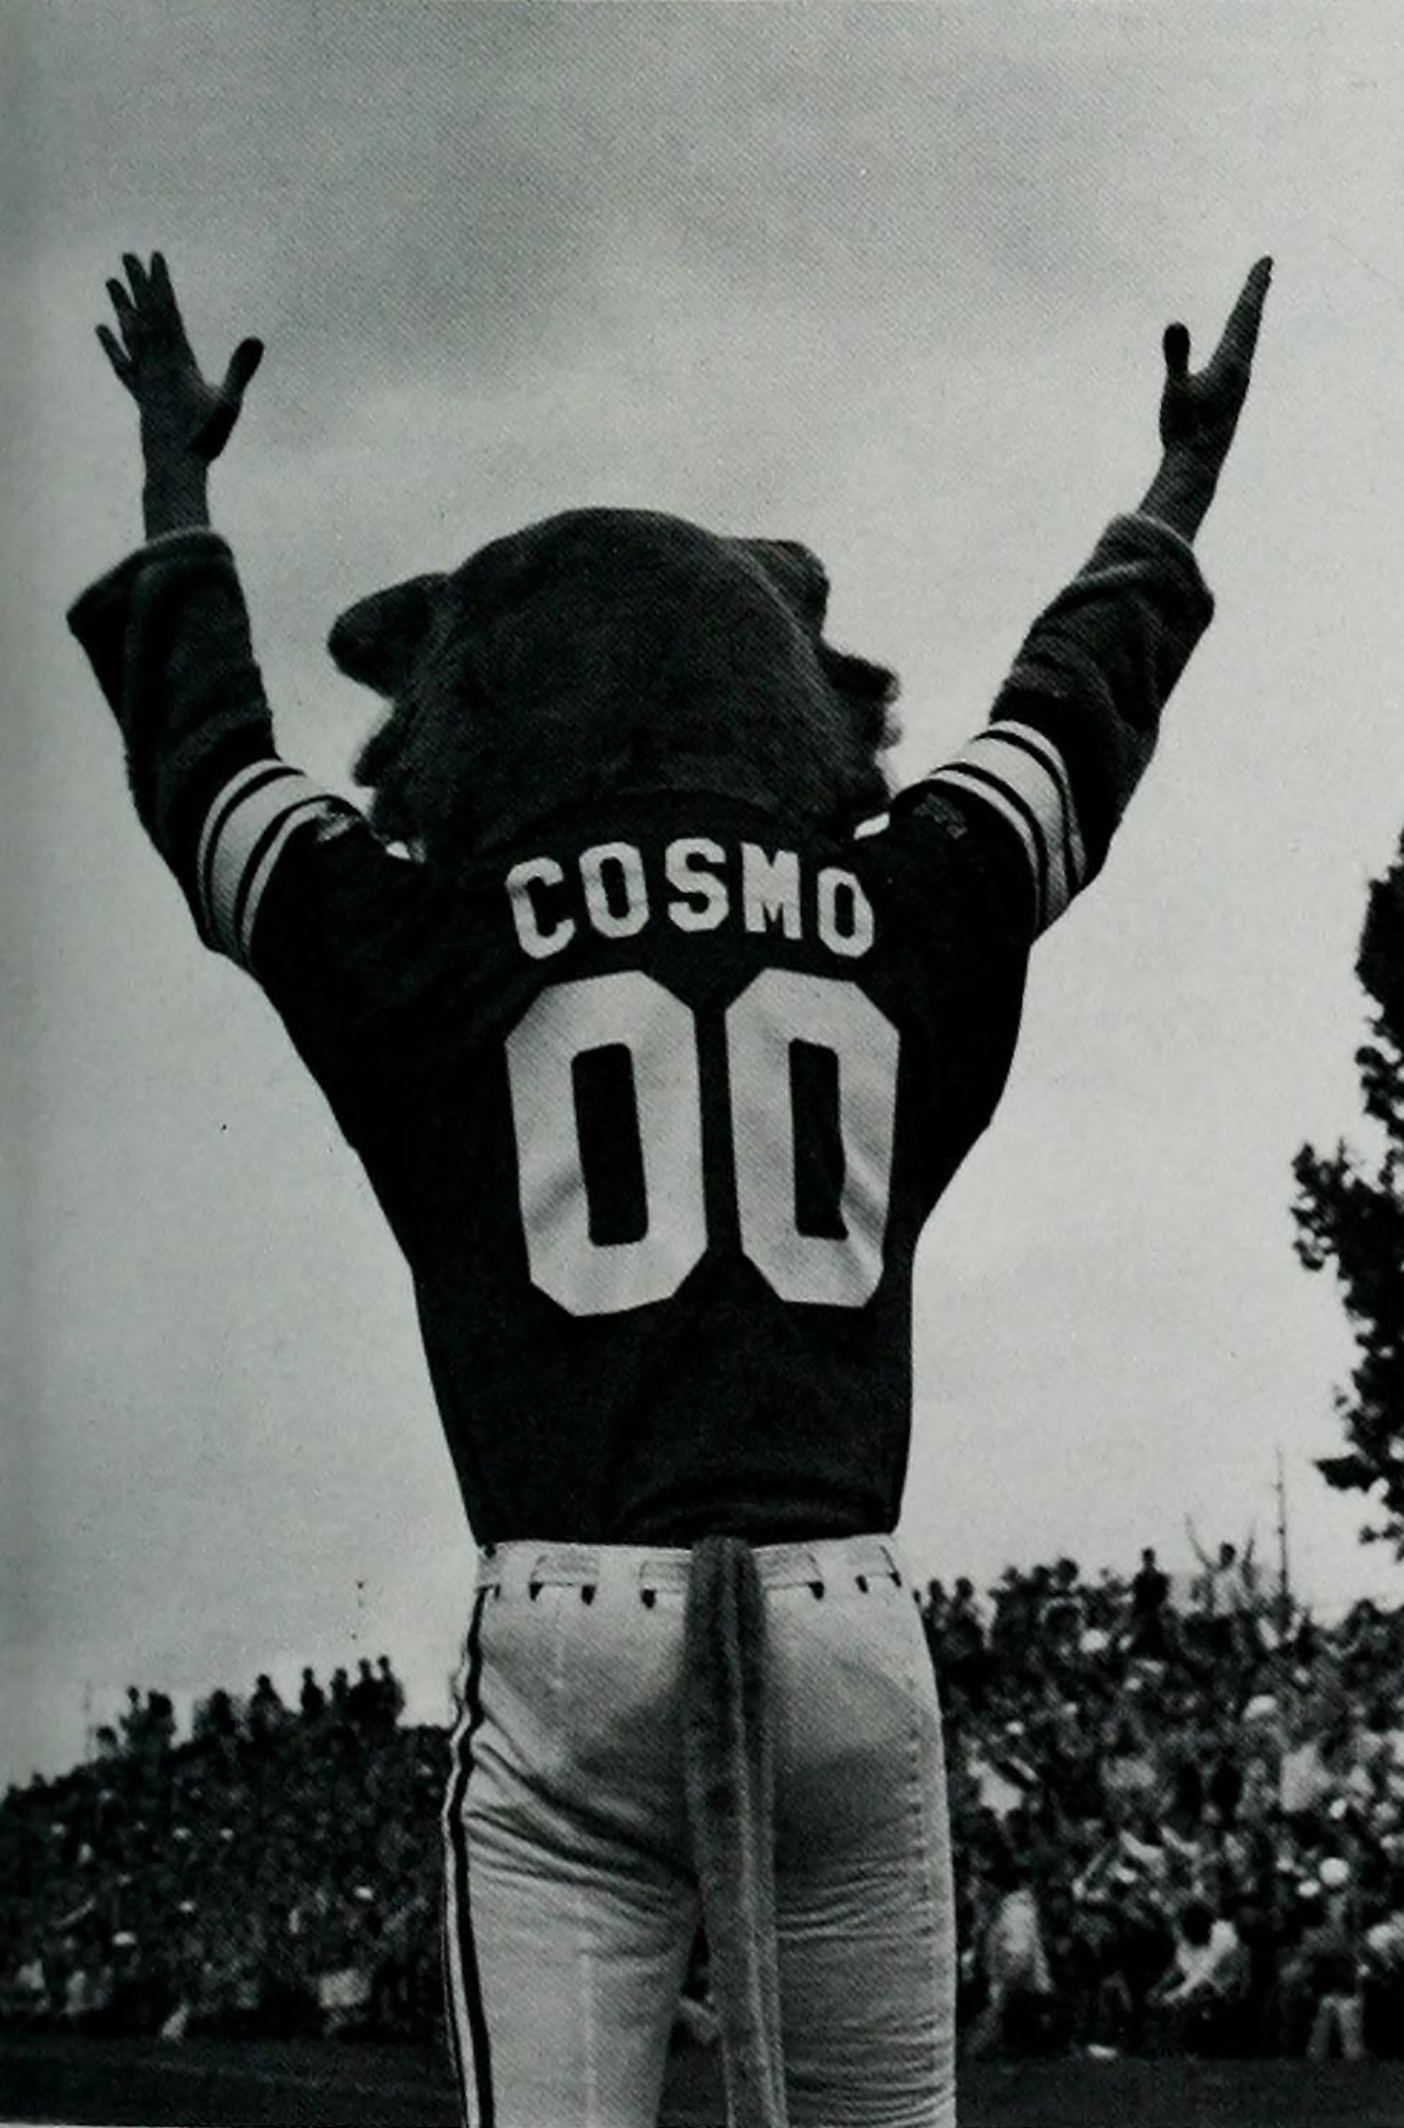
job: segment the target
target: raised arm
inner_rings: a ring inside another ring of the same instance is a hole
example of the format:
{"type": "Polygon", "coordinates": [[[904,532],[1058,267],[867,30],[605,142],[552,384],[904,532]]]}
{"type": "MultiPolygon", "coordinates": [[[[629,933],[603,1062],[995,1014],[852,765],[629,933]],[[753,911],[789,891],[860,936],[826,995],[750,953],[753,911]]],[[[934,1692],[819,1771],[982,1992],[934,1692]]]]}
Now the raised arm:
{"type": "Polygon", "coordinates": [[[1190,543],[1212,500],[1246,395],[1271,264],[1264,258],[1247,278],[1216,352],[1204,371],[1190,373],[1188,331],[1174,324],[1164,334],[1165,377],[1160,408],[1161,463],[1139,510],[1114,520],[1087,563],[1038,619],[1024,640],[985,729],[898,803],[920,803],[935,792],[1015,853],[1028,887],[1033,932],[1047,928],[1100,869],[1113,834],[1155,747],[1161,711],[1214,610],[1190,543]]]}
{"type": "Polygon", "coordinates": [[[147,270],[133,253],[122,257],[127,283],[114,278],[106,283],[117,320],[117,333],[104,323],[96,330],[116,376],[137,403],[144,464],[143,515],[148,539],[187,527],[208,525],[208,468],[223,449],[238,418],[247,387],[265,352],[259,339],[246,338],[237,346],[221,383],[212,385],[202,374],[189,343],[165,259],[156,251],[147,270]]]}
{"type": "Polygon", "coordinates": [[[1265,300],[1271,278],[1272,260],[1264,257],[1251,269],[1210,363],[1199,373],[1189,371],[1190,334],[1182,323],[1168,325],[1162,339],[1166,371],[1159,420],[1163,457],[1140,511],[1192,540],[1212,502],[1247,393],[1265,300]]]}
{"type": "Polygon", "coordinates": [[[359,816],[280,759],[250,635],[248,617],[232,554],[208,521],[208,468],[229,438],[263,349],[253,338],[241,341],[219,385],[205,379],[191,350],[165,261],[158,251],[146,269],[134,255],[124,257],[125,281],[108,281],[118,331],[100,325],[97,336],[120,382],[138,405],[144,468],[145,544],[82,595],[68,616],[123,734],[130,783],[140,817],[184,890],[205,942],[245,964],[252,964],[254,932],[277,866],[308,832],[359,824],[359,816]]]}

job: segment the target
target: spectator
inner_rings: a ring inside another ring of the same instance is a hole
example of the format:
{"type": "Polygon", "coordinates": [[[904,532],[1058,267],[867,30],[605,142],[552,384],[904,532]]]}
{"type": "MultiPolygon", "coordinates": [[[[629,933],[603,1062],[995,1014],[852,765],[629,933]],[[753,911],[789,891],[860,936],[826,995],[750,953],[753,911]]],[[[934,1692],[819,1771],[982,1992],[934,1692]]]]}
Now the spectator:
{"type": "Polygon", "coordinates": [[[26,2028],[41,2024],[47,2017],[50,2007],[49,1992],[43,1962],[32,1934],[24,1942],[18,1958],[0,1983],[0,2028],[26,2028]]]}
{"type": "Polygon", "coordinates": [[[1189,1535],[1201,1570],[1193,1589],[1195,1608],[1204,1622],[1222,1619],[1233,1607],[1232,1587],[1239,1576],[1238,1548],[1230,1541],[1221,1542],[1216,1556],[1212,1557],[1203,1550],[1191,1528],[1189,1535]]]}
{"type": "Polygon", "coordinates": [[[302,1671],[299,1705],[304,1720],[314,1723],[320,1720],[326,1710],[326,1695],[317,1680],[311,1667],[306,1665],[302,1671]]]}
{"type": "Polygon", "coordinates": [[[1329,1875],[1329,1863],[1323,1866],[1323,1882],[1312,1882],[1306,1893],[1314,1918],[1287,1973],[1288,1986],[1299,1991],[1310,2013],[1306,2052],[1313,2061],[1327,2061],[1337,2049],[1346,2061],[1364,2058],[1362,1970],[1348,1915],[1348,1900],[1338,1875],[1329,1875]]]}
{"type": "Polygon", "coordinates": [[[1150,2002],[1163,2051],[1194,2051],[1209,2054],[1232,2051],[1237,2028],[1233,2013],[1247,1996],[1248,1964],[1234,1921],[1216,1913],[1204,1900],[1196,1898],[1188,1902],[1178,1915],[1176,1951],[1170,1967],[1151,1991],[1150,2002]]]}
{"type": "Polygon", "coordinates": [[[393,1729],[398,1723],[406,1703],[404,1689],[394,1672],[388,1655],[382,1653],[378,1659],[377,1667],[379,1677],[381,1714],[385,1727],[393,1729]]]}
{"type": "Polygon", "coordinates": [[[286,1719],[286,1711],[281,1697],[268,1674],[260,1673],[257,1678],[255,1689],[249,1700],[246,1719],[248,1735],[256,1743],[265,1742],[282,1728],[286,1719]]]}
{"type": "Polygon", "coordinates": [[[982,1953],[987,1992],[986,2004],[969,2042],[975,2056],[997,2051],[1032,2053],[1044,2051],[1054,2025],[1054,1999],[1036,1895],[1013,1857],[1002,1860],[995,1874],[997,1901],[985,1932],[982,1953]]]}
{"type": "Polygon", "coordinates": [[[359,1659],[357,1679],[350,1687],[347,1697],[347,1712],[352,1725],[363,1732],[374,1732],[382,1726],[381,1718],[382,1700],[379,1684],[368,1657],[359,1659]]]}
{"type": "Polygon", "coordinates": [[[1134,1656],[1160,1661],[1168,1660],[1169,1650],[1166,1633],[1166,1608],[1170,1594],[1170,1578],[1159,1568],[1155,1548],[1147,1547],[1142,1550],[1140,1568],[1131,1585],[1129,1651],[1134,1656]]]}
{"type": "Polygon", "coordinates": [[[1086,1599],[1079,1585],[1079,1569],[1076,1561],[1064,1556],[1055,1563],[1043,1598],[1039,1623],[1046,1645],[1066,1650],[1080,1637],[1086,1618],[1086,1599]]]}
{"type": "Polygon", "coordinates": [[[220,1744],[232,1743],[239,1735],[239,1721],[232,1698],[226,1690],[220,1688],[213,1691],[207,1700],[196,1707],[194,1719],[194,1732],[196,1736],[211,1739],[220,1744]]]}
{"type": "Polygon", "coordinates": [[[967,1577],[961,1577],[956,1582],[953,1595],[941,1625],[937,1658],[939,1674],[947,1695],[956,1695],[971,1707],[983,1706],[986,1677],[986,1634],[973,1584],[967,1577]]]}
{"type": "Polygon", "coordinates": [[[71,2031],[91,2033],[100,2030],[112,2002],[114,1983],[114,1970],[110,1956],[93,1933],[84,1947],[75,1949],[64,1980],[61,2013],[62,2024],[71,2031]]]}
{"type": "Polygon", "coordinates": [[[1365,1930],[1362,1949],[1361,1976],[1363,2040],[1368,2050],[1397,2058],[1404,2057],[1404,1871],[1396,1864],[1391,1873],[1381,1917],[1365,1930]]]}
{"type": "Polygon", "coordinates": [[[138,1751],[143,1744],[146,1727],[146,1712],[139,1689],[135,1684],[128,1686],[126,1692],[127,1705],[120,1718],[123,1737],[127,1750],[138,1751]]]}

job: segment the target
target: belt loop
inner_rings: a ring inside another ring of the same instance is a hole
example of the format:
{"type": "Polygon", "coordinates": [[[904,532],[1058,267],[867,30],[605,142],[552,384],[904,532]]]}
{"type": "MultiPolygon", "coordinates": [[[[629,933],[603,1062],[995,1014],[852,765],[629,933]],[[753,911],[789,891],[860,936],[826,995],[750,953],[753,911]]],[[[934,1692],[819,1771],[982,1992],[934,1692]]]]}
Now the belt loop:
{"type": "Polygon", "coordinates": [[[687,1590],[690,1568],[690,1555],[683,1552],[664,1554],[653,1552],[644,1554],[636,1567],[636,1583],[641,1602],[647,1609],[655,1607],[659,1594],[666,1590],[681,1594],[687,1590]]]}
{"type": "Polygon", "coordinates": [[[891,1579],[895,1587],[902,1588],[904,1583],[900,1557],[896,1545],[891,1539],[884,1537],[879,1543],[884,1562],[884,1571],[891,1579]]]}

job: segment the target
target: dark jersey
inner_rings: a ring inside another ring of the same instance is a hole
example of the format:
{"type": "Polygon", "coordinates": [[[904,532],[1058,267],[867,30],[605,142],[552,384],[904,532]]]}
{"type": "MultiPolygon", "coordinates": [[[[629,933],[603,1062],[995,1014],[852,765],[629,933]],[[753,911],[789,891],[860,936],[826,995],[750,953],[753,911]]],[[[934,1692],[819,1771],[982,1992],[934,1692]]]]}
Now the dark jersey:
{"type": "Polygon", "coordinates": [[[230,553],[216,534],[193,531],[150,544],[80,600],[71,619],[124,726],[137,806],[188,896],[203,936],[259,980],[361,1159],[410,1266],[435,1394],[476,1538],[681,1543],[714,1529],[765,1539],[891,1529],[899,1514],[911,1422],[911,1264],[923,1224],[995,1107],[1013,1055],[1029,946],[1093,874],[1154,741],[1159,708],[1208,616],[1209,600],[1185,543],[1143,519],[1122,519],[1029,637],[986,730],[855,836],[831,840],[710,792],[621,794],[608,808],[545,819],[522,840],[452,874],[387,852],[356,812],[277,758],[230,553]]]}

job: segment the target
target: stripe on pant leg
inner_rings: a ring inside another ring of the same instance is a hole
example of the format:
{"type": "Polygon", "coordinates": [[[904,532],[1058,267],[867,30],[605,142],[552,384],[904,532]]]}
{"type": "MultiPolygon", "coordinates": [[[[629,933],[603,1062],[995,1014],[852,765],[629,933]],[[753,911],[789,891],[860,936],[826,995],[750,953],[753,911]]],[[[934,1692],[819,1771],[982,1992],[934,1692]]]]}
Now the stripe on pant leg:
{"type": "Polygon", "coordinates": [[[451,1741],[451,1773],[441,1816],[441,1832],[443,1847],[443,1879],[441,1903],[441,1964],[448,2035],[461,2116],[466,2128],[475,2128],[470,2111],[469,2068],[464,2055],[463,2033],[467,2022],[461,1972],[456,1951],[458,1894],[450,1822],[461,1810],[466,1783],[460,1758],[460,1746],[471,1718],[465,1710],[455,1727],[451,1741]]]}
{"type": "Polygon", "coordinates": [[[487,1590],[477,1595],[468,1637],[463,1714],[453,1740],[453,1768],[443,1816],[445,1847],[445,1964],[451,2041],[468,2128],[496,2128],[490,2046],[471,1922],[468,1845],[465,1815],[469,1781],[473,1766],[473,1741],[481,1722],[482,1617],[487,1590]]]}
{"type": "MultiPolygon", "coordinates": [[[[451,1969],[449,1906],[449,1873],[446,1865],[440,1904],[440,1964],[447,2031],[460,2116],[465,2128],[473,2128],[467,2113],[466,2070],[460,2043],[454,1984],[451,1969]]],[[[447,1831],[444,1823],[445,1856],[447,1862],[447,1831]]]]}

